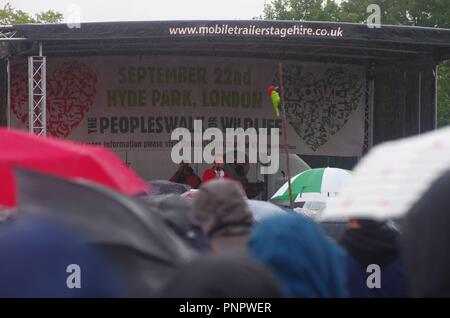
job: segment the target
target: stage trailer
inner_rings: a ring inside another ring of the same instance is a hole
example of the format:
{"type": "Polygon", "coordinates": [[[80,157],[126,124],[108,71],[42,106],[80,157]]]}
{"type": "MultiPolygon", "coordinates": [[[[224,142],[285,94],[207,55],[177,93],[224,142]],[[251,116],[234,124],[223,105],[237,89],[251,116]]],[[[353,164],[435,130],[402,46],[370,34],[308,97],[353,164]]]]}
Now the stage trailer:
{"type": "MultiPolygon", "coordinates": [[[[380,142],[425,132],[436,128],[436,66],[450,57],[450,30],[400,26],[384,26],[374,29],[362,24],[284,21],[183,21],[83,23],[79,26],[62,24],[42,24],[7,26],[1,28],[0,49],[0,124],[44,134],[109,147],[146,179],[167,179],[176,169],[169,156],[174,142],[170,140],[171,132],[179,126],[193,130],[194,120],[202,120],[203,129],[214,127],[223,130],[227,128],[280,128],[282,122],[275,115],[266,88],[273,83],[278,83],[278,64],[282,62],[284,74],[285,102],[288,124],[288,147],[290,152],[302,156],[311,166],[326,165],[350,168],[374,145],[380,142]]],[[[202,174],[205,165],[196,165],[197,173],[202,174]]],[[[258,179],[256,168],[248,173],[258,179]]]]}

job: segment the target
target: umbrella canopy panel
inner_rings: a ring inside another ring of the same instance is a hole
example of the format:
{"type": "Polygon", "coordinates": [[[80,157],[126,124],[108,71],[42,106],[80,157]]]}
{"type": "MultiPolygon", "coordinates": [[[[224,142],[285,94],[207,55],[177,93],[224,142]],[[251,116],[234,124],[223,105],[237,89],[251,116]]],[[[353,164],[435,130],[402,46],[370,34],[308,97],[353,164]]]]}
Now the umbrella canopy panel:
{"type": "Polygon", "coordinates": [[[384,143],[372,149],[355,168],[352,179],[343,186],[339,196],[330,199],[324,212],[321,216],[325,219],[352,217],[379,219],[401,218],[427,190],[436,179],[450,169],[450,128],[446,127],[433,132],[401,140],[384,143]]]}
{"type": "Polygon", "coordinates": [[[14,175],[12,170],[14,166],[30,169],[70,179],[79,178],[89,180],[116,190],[128,195],[134,195],[148,190],[149,186],[117,157],[107,149],[50,138],[39,137],[34,135],[19,131],[0,128],[0,173],[0,206],[13,207],[16,202],[16,192],[14,175]]]}
{"type": "MultiPolygon", "coordinates": [[[[333,168],[319,168],[315,169],[311,169],[303,172],[291,178],[292,189],[292,193],[296,202],[315,201],[324,202],[330,197],[336,196],[339,190],[351,175],[349,171],[343,169],[333,168]]],[[[288,184],[286,183],[273,195],[272,200],[277,201],[289,201],[288,184]]]]}

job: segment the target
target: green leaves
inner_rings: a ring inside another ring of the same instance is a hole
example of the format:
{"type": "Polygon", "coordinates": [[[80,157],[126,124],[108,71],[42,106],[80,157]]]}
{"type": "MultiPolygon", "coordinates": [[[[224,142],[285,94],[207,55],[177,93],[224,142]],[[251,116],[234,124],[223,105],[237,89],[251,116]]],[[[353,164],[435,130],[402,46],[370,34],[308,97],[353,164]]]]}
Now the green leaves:
{"type": "Polygon", "coordinates": [[[55,23],[63,21],[63,14],[49,10],[49,11],[44,12],[37,14],[33,17],[24,11],[13,8],[10,3],[6,3],[2,9],[0,9],[0,25],[26,24],[27,23],[55,23]]]}
{"type": "Polygon", "coordinates": [[[270,3],[265,5],[263,15],[263,19],[276,20],[299,20],[322,21],[338,21],[339,5],[332,0],[274,0],[270,3]]]}
{"type": "Polygon", "coordinates": [[[42,12],[36,15],[36,22],[39,23],[57,23],[62,21],[63,19],[63,14],[58,12],[53,12],[55,11],[47,10],[49,11],[42,12]]]}
{"type": "Polygon", "coordinates": [[[437,121],[438,127],[446,126],[450,124],[450,63],[446,63],[438,66],[438,91],[437,95],[438,105],[437,121]]]}
{"type": "Polygon", "coordinates": [[[450,1],[446,0],[378,0],[345,0],[341,1],[327,0],[273,0],[264,6],[263,19],[276,20],[298,20],[321,21],[336,21],[362,23],[366,21],[368,14],[365,9],[371,4],[375,3],[380,6],[382,13],[382,23],[396,25],[400,24],[404,25],[408,25],[446,28],[450,27],[450,1]]]}

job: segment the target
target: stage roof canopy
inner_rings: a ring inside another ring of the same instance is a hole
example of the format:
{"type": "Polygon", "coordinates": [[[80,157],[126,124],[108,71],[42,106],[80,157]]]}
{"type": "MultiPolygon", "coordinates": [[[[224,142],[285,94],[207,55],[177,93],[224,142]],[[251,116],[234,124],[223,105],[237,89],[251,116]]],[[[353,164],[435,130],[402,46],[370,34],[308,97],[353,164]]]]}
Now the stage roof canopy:
{"type": "Polygon", "coordinates": [[[366,64],[368,63],[385,64],[424,58],[440,62],[450,58],[450,29],[444,29],[401,26],[381,26],[381,28],[370,28],[364,24],[321,22],[271,21],[248,20],[250,21],[169,21],[84,23],[80,25],[56,24],[32,24],[0,27],[0,33],[8,35],[0,39],[9,42],[8,54],[36,55],[38,43],[42,43],[43,55],[52,56],[83,55],[140,54],[185,55],[232,56],[280,59],[300,59],[326,61],[337,61],[366,64]]]}

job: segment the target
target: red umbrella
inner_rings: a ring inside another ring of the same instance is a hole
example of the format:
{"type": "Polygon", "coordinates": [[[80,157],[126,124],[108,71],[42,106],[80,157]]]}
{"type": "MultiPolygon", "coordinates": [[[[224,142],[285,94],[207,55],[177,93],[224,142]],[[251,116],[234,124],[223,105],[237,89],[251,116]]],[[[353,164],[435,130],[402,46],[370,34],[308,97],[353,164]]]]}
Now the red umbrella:
{"type": "Polygon", "coordinates": [[[0,206],[14,207],[16,202],[16,190],[13,170],[14,166],[25,168],[69,179],[75,179],[82,178],[105,186],[128,195],[134,195],[149,190],[149,185],[141,179],[138,175],[111,152],[105,148],[75,143],[52,138],[42,137],[16,130],[0,128],[0,206]]]}

